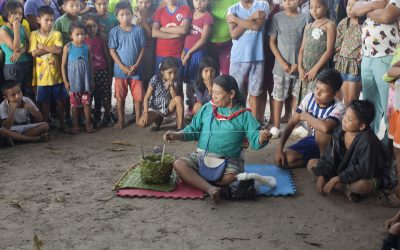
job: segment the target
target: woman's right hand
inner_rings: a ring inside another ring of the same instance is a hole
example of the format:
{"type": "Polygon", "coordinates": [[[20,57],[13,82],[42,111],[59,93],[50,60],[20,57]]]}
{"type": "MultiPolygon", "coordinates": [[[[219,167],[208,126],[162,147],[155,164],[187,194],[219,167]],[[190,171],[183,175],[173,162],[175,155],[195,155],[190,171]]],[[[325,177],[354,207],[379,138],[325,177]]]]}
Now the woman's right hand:
{"type": "Polygon", "coordinates": [[[163,139],[166,142],[173,142],[177,140],[182,140],[183,138],[183,134],[180,132],[174,132],[169,130],[164,134],[163,139]]]}

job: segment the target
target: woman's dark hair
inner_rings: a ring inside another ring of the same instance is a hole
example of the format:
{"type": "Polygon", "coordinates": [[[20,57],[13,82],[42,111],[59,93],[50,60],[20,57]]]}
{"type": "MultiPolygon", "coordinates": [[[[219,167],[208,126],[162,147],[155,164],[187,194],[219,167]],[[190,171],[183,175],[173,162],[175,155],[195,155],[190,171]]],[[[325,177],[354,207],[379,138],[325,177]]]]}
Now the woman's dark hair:
{"type": "Polygon", "coordinates": [[[317,74],[316,79],[316,80],[321,82],[322,83],[330,86],[335,92],[340,90],[343,83],[340,73],[337,70],[333,69],[325,69],[323,70],[317,74]]]}
{"type": "Polygon", "coordinates": [[[85,32],[86,34],[86,29],[84,25],[80,23],[74,22],[72,23],[71,24],[69,30],[69,34],[71,35],[74,30],[77,29],[83,29],[85,32]]]}
{"type": "MultiPolygon", "coordinates": [[[[24,9],[22,4],[19,2],[14,0],[10,0],[5,3],[2,13],[2,17],[4,22],[8,22],[9,21],[8,19],[9,15],[15,12],[17,10],[15,9],[21,8],[22,10],[24,9]]],[[[21,21],[22,23],[22,20],[21,21]]]]}
{"type": "Polygon", "coordinates": [[[235,95],[232,101],[233,101],[233,105],[240,105],[245,107],[246,105],[246,100],[245,98],[239,90],[237,82],[234,77],[233,77],[229,75],[221,75],[217,77],[216,77],[213,83],[221,87],[226,92],[235,91],[235,95]]]}
{"type": "Polygon", "coordinates": [[[179,70],[179,62],[177,58],[173,57],[167,57],[163,59],[159,67],[159,76],[162,80],[162,76],[161,72],[165,70],[167,70],[171,68],[178,68],[179,70]]]}
{"type": "Polygon", "coordinates": [[[198,68],[198,70],[194,84],[201,92],[204,92],[206,88],[206,86],[202,77],[202,73],[205,68],[213,68],[216,73],[216,65],[211,57],[205,57],[201,59],[198,68]]]}
{"type": "Polygon", "coordinates": [[[368,128],[374,119],[375,115],[375,109],[374,105],[371,101],[367,100],[354,100],[349,104],[348,108],[352,109],[357,117],[361,122],[367,125],[368,128]]]}

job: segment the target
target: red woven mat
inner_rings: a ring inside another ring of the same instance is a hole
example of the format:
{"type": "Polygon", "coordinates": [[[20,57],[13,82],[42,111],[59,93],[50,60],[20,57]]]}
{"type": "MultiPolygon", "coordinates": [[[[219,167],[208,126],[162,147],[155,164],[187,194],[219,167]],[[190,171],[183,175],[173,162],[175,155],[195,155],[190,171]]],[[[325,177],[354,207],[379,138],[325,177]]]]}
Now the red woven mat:
{"type": "Polygon", "coordinates": [[[175,190],[168,192],[163,192],[147,190],[139,189],[121,189],[115,192],[117,196],[126,197],[151,197],[157,198],[180,199],[204,199],[204,193],[200,190],[190,186],[186,183],[181,180],[179,180],[175,190]]]}

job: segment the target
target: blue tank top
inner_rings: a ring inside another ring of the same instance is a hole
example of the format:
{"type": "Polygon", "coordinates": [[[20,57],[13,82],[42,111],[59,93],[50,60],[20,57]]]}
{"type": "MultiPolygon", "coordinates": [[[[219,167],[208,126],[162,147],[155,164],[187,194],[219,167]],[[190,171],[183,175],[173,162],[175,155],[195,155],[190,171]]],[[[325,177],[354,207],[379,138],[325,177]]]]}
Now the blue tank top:
{"type": "MultiPolygon", "coordinates": [[[[10,59],[13,53],[13,50],[10,48],[4,43],[0,43],[0,47],[3,51],[5,55],[5,64],[14,64],[14,62],[11,62],[10,59]]],[[[20,33],[20,47],[26,46],[27,44],[27,39],[24,28],[21,26],[19,31],[20,33]]],[[[30,59],[29,55],[27,53],[23,53],[16,63],[25,62],[29,61],[30,59]]],[[[0,28],[6,30],[9,35],[10,35],[12,39],[14,38],[14,34],[12,30],[8,27],[4,25],[0,28]]]]}
{"type": "Polygon", "coordinates": [[[71,42],[70,44],[69,42],[68,59],[68,63],[71,63],[75,61],[75,60],[82,59],[87,63],[89,63],[89,50],[88,46],[84,43],[81,47],[76,46],[71,42]]]}

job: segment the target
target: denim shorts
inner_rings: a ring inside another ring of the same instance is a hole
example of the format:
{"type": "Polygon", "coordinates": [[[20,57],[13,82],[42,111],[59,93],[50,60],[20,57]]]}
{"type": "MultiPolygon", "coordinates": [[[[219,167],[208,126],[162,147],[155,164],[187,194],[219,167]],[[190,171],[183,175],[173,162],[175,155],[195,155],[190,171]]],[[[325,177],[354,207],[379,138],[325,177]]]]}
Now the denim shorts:
{"type": "Polygon", "coordinates": [[[294,144],[288,147],[288,149],[292,150],[302,155],[302,160],[307,161],[311,160],[312,159],[319,159],[320,157],[320,152],[314,136],[307,136],[294,144]]]}
{"type": "Polygon", "coordinates": [[[40,102],[48,103],[54,100],[55,101],[65,101],[67,96],[67,92],[66,91],[63,83],[59,83],[52,86],[38,86],[37,89],[37,101],[40,102]]]}
{"type": "Polygon", "coordinates": [[[342,82],[343,81],[359,82],[361,82],[361,76],[359,75],[345,74],[341,73],[342,82]]]}

